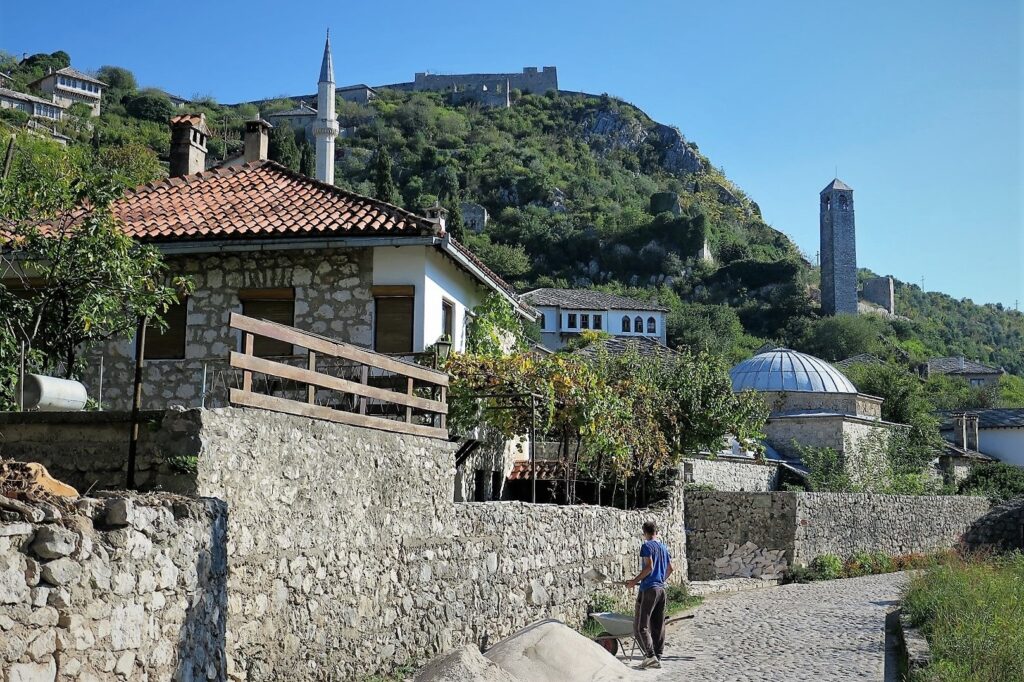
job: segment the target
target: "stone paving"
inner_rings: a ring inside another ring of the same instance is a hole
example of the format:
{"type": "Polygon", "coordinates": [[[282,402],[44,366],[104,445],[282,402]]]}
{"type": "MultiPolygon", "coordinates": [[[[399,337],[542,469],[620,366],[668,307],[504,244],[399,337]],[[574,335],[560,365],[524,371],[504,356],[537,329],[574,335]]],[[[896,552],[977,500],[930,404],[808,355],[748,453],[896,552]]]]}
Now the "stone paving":
{"type": "Polygon", "coordinates": [[[641,678],[669,682],[811,681],[884,680],[893,672],[886,670],[885,615],[897,605],[906,575],[891,574],[822,582],[708,597],[693,619],[670,626],[663,670],[643,673],[641,678]]]}

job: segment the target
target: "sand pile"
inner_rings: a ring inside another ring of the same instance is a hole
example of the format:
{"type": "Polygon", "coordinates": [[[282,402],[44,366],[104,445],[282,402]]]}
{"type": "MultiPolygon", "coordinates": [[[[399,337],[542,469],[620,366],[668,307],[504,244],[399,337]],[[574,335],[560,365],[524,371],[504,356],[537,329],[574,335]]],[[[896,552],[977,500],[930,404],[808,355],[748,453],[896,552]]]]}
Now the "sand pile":
{"type": "Polygon", "coordinates": [[[531,625],[497,644],[482,656],[472,647],[468,646],[436,659],[416,675],[415,682],[467,682],[471,680],[485,682],[620,682],[635,680],[635,672],[619,661],[599,645],[556,620],[546,620],[531,625]]]}

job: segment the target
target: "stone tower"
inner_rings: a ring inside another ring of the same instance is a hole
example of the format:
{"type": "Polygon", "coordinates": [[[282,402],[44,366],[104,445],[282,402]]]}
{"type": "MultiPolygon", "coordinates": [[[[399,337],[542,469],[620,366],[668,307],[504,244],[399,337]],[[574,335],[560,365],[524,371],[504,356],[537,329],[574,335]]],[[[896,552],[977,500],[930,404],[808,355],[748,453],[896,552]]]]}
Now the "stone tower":
{"type": "Polygon", "coordinates": [[[318,115],[313,125],[316,148],[315,176],[317,180],[334,185],[335,140],[339,131],[335,110],[335,81],[328,29],[318,85],[318,115]]]}
{"type": "Polygon", "coordinates": [[[820,236],[821,308],[824,315],[853,314],[858,313],[856,248],[855,229],[852,188],[836,178],[820,192],[820,236]]]}

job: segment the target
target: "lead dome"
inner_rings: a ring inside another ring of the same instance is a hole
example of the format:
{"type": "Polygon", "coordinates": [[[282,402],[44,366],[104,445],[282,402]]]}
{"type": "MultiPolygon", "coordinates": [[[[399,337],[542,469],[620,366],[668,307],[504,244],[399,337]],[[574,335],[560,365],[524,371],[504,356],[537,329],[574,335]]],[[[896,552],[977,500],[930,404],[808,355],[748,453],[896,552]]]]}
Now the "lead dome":
{"type": "Polygon", "coordinates": [[[733,390],[737,392],[747,390],[787,392],[836,393],[858,393],[852,382],[837,369],[828,363],[816,357],[785,348],[776,348],[761,353],[736,365],[730,372],[733,390]]]}

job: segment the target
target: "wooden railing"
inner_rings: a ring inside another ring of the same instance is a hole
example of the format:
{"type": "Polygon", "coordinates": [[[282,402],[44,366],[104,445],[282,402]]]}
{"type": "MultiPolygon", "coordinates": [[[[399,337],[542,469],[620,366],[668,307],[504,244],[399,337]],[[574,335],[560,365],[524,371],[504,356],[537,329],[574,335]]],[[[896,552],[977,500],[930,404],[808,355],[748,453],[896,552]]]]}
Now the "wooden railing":
{"type": "Polygon", "coordinates": [[[242,388],[230,388],[231,404],[263,409],[389,431],[448,439],[446,426],[448,374],[398,360],[349,344],[335,341],[280,324],[231,313],[229,327],[243,332],[243,352],[230,352],[230,366],[243,370],[242,388]],[[256,335],[308,349],[308,360],[305,368],[253,355],[253,348],[256,335]],[[253,392],[253,372],[307,385],[305,401],[253,392]],[[316,372],[316,363],[319,355],[351,361],[357,368],[360,380],[356,381],[316,372]],[[354,412],[316,404],[318,389],[350,394],[356,398],[354,412]],[[397,379],[404,388],[404,393],[371,384],[393,384],[397,379]],[[397,419],[367,413],[372,406],[382,413],[390,411],[397,419]],[[429,398],[418,394],[429,393],[429,398]]]}

